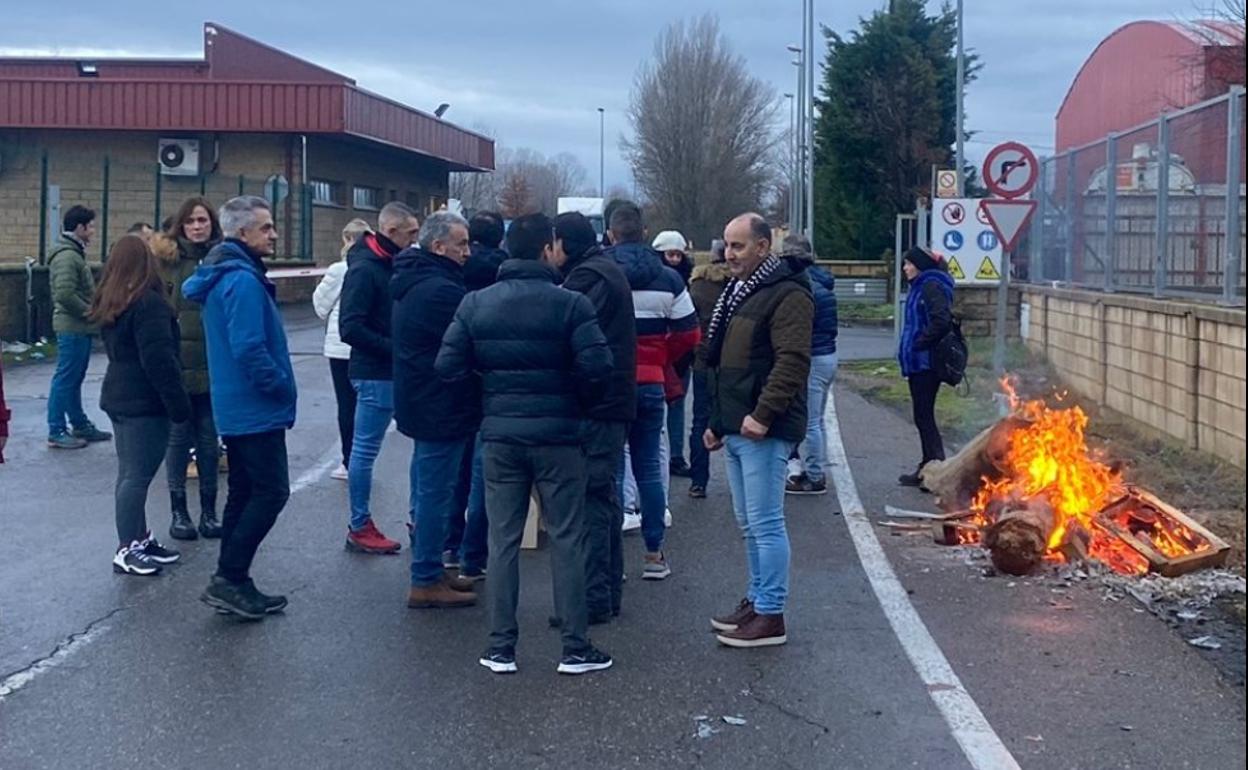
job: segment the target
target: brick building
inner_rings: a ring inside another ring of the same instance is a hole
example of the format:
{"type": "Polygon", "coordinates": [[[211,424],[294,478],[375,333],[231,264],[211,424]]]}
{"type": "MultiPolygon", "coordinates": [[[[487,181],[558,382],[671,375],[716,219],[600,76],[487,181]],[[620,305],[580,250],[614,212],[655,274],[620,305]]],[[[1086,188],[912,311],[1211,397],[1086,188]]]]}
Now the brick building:
{"type": "Polygon", "coordinates": [[[101,251],[135,221],[158,223],[190,195],[205,194],[216,204],[242,192],[276,199],[280,254],[328,263],[338,256],[340,229],[354,216],[374,220],[380,205],[401,199],[426,214],[446,202],[449,172],[493,170],[494,149],[492,140],[357,87],[354,80],[262,44],[211,22],[205,25],[203,59],[126,59],[0,58],[0,264],[38,256],[59,227],[59,211],[79,202],[98,210],[98,227],[107,231],[96,246],[101,251]]]}

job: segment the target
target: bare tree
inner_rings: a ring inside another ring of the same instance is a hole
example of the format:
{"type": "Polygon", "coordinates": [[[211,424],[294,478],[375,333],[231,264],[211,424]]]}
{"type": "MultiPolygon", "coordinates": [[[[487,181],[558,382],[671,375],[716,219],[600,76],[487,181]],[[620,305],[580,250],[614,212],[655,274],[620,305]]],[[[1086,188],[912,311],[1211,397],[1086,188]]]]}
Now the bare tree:
{"type": "Polygon", "coordinates": [[[586,171],[577,158],[569,153],[562,152],[549,159],[538,151],[525,147],[510,147],[499,144],[496,148],[496,171],[486,174],[451,174],[451,197],[459,198],[468,211],[500,208],[508,217],[541,211],[552,214],[557,210],[557,199],[562,196],[580,195],[586,192],[586,171]]]}
{"type": "Polygon", "coordinates": [[[744,60],[730,49],[714,15],[706,15],[688,25],[680,21],[668,27],[656,42],[653,61],[643,66],[636,77],[628,114],[635,138],[621,141],[622,150],[631,163],[639,186],[654,206],[661,226],[677,228],[700,243],[718,235],[729,218],[744,211],[760,208],[770,176],[775,138],[776,96],[769,85],[748,73],[744,60]]]}

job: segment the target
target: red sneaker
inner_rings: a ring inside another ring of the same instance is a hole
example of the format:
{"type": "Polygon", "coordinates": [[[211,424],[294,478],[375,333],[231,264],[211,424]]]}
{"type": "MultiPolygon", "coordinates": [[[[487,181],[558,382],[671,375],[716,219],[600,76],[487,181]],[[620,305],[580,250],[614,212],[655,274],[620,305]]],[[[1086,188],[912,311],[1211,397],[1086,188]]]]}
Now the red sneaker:
{"type": "Polygon", "coordinates": [[[372,554],[391,554],[398,553],[401,548],[400,543],[383,536],[371,519],[358,531],[349,530],[344,547],[348,550],[372,554]]]}

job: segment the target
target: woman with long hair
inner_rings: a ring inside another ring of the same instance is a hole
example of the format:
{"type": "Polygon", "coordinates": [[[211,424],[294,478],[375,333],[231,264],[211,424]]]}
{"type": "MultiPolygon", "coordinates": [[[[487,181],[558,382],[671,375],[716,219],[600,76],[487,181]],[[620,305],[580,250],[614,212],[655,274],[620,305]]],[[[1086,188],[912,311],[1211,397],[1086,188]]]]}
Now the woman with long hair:
{"type": "Polygon", "coordinates": [[[342,231],[342,247],[339,261],[329,266],[314,292],[313,305],[318,317],[327,322],[322,354],[328,359],[337,407],[337,418],[342,450],[342,462],[331,474],[332,478],[344,481],[348,479],[348,463],[351,454],[357,396],[347,371],[352,348],[341,340],[339,329],[339,311],[341,294],[347,268],[346,255],[361,236],[373,230],[365,220],[357,218],[350,221],[342,231]]]}
{"type": "Polygon", "coordinates": [[[115,573],[144,576],[159,574],[162,565],[176,562],[181,554],[160,544],[147,527],[145,507],[149,487],[167,451],[172,423],[186,423],[192,410],[182,380],[182,369],[178,356],[179,333],[177,319],[166,298],[165,289],[149,247],[138,236],[125,235],[112,247],[87,318],[100,328],[108,358],[99,404],[113,423],[118,464],[115,492],[115,514],[119,546],[112,563],[115,573]]]}
{"type": "Polygon", "coordinates": [[[163,231],[152,236],[151,245],[168,300],[177,316],[181,336],[179,354],[183,385],[190,399],[190,418],[172,428],[166,460],[166,469],[172,517],[169,533],[175,539],[220,538],[221,526],[216,511],[219,465],[219,443],[211,405],[206,350],[201,319],[202,306],[183,298],[180,285],[192,274],[210,249],[221,240],[222,234],[215,209],[204,197],[192,197],[185,201],[163,231]],[[187,489],[188,467],[191,448],[194,449],[199,491],[200,519],[197,530],[189,514],[187,489]]]}
{"type": "Polygon", "coordinates": [[[914,421],[920,435],[922,456],[916,472],[901,475],[898,482],[903,486],[923,488],[921,474],[925,465],[933,460],[945,460],[943,442],[936,419],[935,406],[941,381],[933,367],[931,351],[951,329],[954,294],[954,281],[942,256],[917,246],[903,256],[903,271],[910,285],[905,308],[899,351],[899,361],[902,375],[907,379],[912,402],[914,421]]]}

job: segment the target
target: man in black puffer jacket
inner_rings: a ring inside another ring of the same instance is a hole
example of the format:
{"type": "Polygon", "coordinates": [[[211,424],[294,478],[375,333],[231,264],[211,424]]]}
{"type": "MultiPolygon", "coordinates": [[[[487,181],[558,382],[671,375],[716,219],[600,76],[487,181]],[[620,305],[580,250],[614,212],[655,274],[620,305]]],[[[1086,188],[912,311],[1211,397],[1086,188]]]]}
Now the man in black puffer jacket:
{"type": "Polygon", "coordinates": [[[469,222],[470,254],[463,271],[465,284],[468,291],[476,291],[494,284],[497,279],[498,269],[508,256],[501,246],[505,233],[504,220],[500,214],[490,211],[482,211],[474,215],[469,222]]]}
{"type": "Polygon", "coordinates": [[[465,296],[445,337],[435,365],[439,376],[457,390],[478,371],[482,379],[484,417],[481,426],[490,530],[489,569],[492,632],[489,647],[479,663],[497,673],[515,672],[516,611],[519,589],[518,553],[529,506],[530,491],[535,485],[551,544],[556,613],[562,618],[563,655],[558,672],[576,674],[608,668],[612,659],[589,645],[585,585],[586,529],[581,515],[586,483],[584,450],[588,406],[599,399],[612,370],[612,356],[589,299],[560,287],[552,222],[542,214],[534,214],[514,220],[506,240],[511,258],[500,267],[498,284],[465,296]]]}
{"type": "Polygon", "coordinates": [[[415,441],[410,469],[410,490],[412,534],[411,583],[408,605],[413,608],[442,608],[471,606],[477,600],[470,581],[448,575],[444,569],[443,550],[452,516],[462,516],[461,469],[479,423],[479,395],[471,372],[465,374],[467,382],[448,387],[438,379],[434,366],[443,338],[466,292],[462,269],[469,255],[467,222],[457,214],[443,211],[431,215],[420,230],[419,247],[399,254],[391,289],[393,300],[394,378],[395,414],[399,430],[415,441]]]}
{"type": "Polygon", "coordinates": [[[584,294],[593,303],[599,324],[611,350],[614,366],[603,397],[589,409],[590,425],[586,443],[587,483],[584,518],[589,534],[586,576],[589,623],[604,623],[621,612],[623,564],[622,545],[623,508],[619,495],[619,468],[629,424],[637,417],[636,328],[631,287],[622,268],[602,251],[591,223],[580,212],[560,214],[555,223],[556,253],[564,260],[565,288],[584,294]]]}

